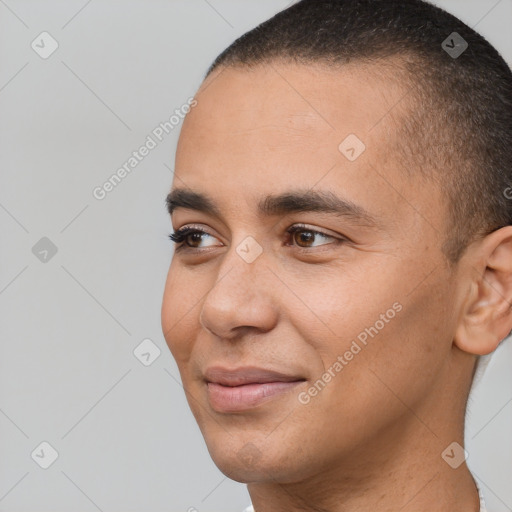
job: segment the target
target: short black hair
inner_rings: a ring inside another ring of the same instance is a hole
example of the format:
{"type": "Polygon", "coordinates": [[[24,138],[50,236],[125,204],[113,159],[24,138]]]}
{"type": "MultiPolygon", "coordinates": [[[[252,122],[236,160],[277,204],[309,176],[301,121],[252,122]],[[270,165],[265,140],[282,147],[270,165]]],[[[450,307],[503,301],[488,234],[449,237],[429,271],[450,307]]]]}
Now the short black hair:
{"type": "Polygon", "coordinates": [[[397,132],[393,138],[405,168],[419,171],[439,182],[448,204],[450,229],[442,249],[449,263],[456,263],[473,240],[512,223],[512,200],[508,197],[512,181],[512,72],[497,50],[478,33],[451,14],[423,0],[301,0],[240,37],[217,57],[207,72],[206,77],[218,67],[249,67],[276,62],[289,62],[307,65],[315,63],[341,67],[350,63],[375,65],[397,62],[393,72],[408,88],[397,123],[397,132]]]}

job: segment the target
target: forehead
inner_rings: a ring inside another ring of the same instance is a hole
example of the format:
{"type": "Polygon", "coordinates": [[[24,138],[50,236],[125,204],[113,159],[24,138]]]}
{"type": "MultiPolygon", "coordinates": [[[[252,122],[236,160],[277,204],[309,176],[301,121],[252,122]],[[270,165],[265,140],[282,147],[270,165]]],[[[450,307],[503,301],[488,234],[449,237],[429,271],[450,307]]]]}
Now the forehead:
{"type": "MultiPolygon", "coordinates": [[[[397,81],[389,78],[389,68],[350,65],[340,69],[329,69],[323,66],[307,66],[274,63],[250,68],[221,68],[208,77],[196,96],[198,103],[185,120],[177,149],[174,188],[184,186],[218,197],[221,202],[229,197],[231,208],[245,207],[259,195],[286,191],[292,187],[325,189],[338,192],[377,215],[397,215],[404,195],[421,209],[426,191],[408,178],[391,148],[396,147],[396,124],[403,113],[403,99],[407,89],[397,81]]],[[[437,191],[428,191],[431,202],[437,191]]]]}
{"type": "MultiPolygon", "coordinates": [[[[370,134],[381,122],[386,127],[388,136],[392,135],[393,122],[406,89],[398,81],[389,79],[390,66],[366,66],[348,65],[341,68],[328,68],[322,65],[301,65],[269,63],[251,68],[221,68],[208,77],[196,96],[199,104],[187,118],[182,134],[188,136],[189,129],[193,129],[195,136],[213,140],[216,134],[223,138],[227,136],[255,141],[264,139],[267,144],[274,138],[274,146],[283,143],[283,138],[300,138],[302,142],[309,140],[316,145],[323,140],[326,144],[348,133],[370,134]],[[281,133],[284,137],[273,138],[281,133]]],[[[248,147],[245,143],[241,149],[247,153],[248,147]]]]}

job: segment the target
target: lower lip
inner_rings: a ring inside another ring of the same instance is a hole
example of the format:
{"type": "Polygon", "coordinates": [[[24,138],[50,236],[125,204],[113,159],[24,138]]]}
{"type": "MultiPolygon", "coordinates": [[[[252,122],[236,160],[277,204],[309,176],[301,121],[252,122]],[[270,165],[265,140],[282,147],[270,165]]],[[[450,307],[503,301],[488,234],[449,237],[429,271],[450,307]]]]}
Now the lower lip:
{"type": "Polygon", "coordinates": [[[232,387],[210,382],[207,383],[209,400],[213,408],[219,412],[232,412],[244,410],[255,407],[260,404],[288,392],[305,381],[294,381],[292,382],[281,382],[255,383],[232,387]]]}

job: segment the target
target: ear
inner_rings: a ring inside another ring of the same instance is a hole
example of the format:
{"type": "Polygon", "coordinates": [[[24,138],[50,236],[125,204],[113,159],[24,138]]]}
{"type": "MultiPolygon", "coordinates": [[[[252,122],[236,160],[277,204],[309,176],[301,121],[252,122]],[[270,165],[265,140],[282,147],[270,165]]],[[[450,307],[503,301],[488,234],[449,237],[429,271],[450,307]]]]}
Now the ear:
{"type": "Polygon", "coordinates": [[[457,347],[466,352],[477,355],[483,355],[493,352],[503,339],[507,337],[512,329],[512,226],[506,226],[487,235],[474,250],[476,256],[469,265],[470,284],[467,298],[455,333],[454,342],[457,347]]]}

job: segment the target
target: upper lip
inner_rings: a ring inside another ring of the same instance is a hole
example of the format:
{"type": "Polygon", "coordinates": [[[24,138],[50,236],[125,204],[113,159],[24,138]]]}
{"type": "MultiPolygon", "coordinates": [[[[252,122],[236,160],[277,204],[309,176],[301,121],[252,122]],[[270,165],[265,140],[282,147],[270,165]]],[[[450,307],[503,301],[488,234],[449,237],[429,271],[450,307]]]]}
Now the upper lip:
{"type": "Polygon", "coordinates": [[[227,368],[219,366],[213,366],[206,369],[204,376],[206,381],[216,383],[227,386],[236,386],[253,383],[284,382],[291,382],[293,381],[306,380],[300,376],[287,374],[276,371],[258,367],[249,366],[234,368],[227,368]]]}

